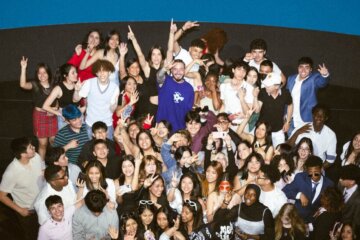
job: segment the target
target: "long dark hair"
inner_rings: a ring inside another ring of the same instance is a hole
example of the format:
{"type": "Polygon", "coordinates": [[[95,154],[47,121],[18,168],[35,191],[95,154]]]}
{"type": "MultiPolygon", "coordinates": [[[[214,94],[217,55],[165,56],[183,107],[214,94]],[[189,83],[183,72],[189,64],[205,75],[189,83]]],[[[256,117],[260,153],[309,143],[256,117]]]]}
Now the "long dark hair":
{"type": "MultiPolygon", "coordinates": [[[[345,159],[348,159],[353,151],[354,151],[353,142],[356,137],[356,136],[360,134],[360,131],[357,131],[353,136],[349,145],[349,146],[346,151],[345,155],[345,159]]],[[[360,154],[356,154],[355,160],[354,164],[358,166],[360,165],[360,154]]]]}
{"type": "MultiPolygon", "coordinates": [[[[129,161],[134,167],[135,170],[135,160],[134,156],[133,156],[129,154],[130,155],[124,155],[123,157],[120,165],[122,169],[122,165],[125,161],[129,161]]],[[[121,170],[121,173],[119,179],[119,185],[123,185],[125,181],[125,175],[121,170]]]]}
{"type": "Polygon", "coordinates": [[[99,181],[100,185],[103,189],[107,189],[108,186],[106,182],[105,173],[105,169],[102,164],[102,163],[97,160],[93,161],[91,161],[87,164],[85,168],[86,176],[85,181],[86,185],[89,190],[93,190],[94,188],[89,177],[89,174],[90,168],[94,167],[98,169],[100,173],[100,177],[99,181]]]}
{"type": "Polygon", "coordinates": [[[67,63],[66,63],[62,65],[61,65],[57,70],[55,74],[55,84],[57,85],[64,81],[65,81],[66,77],[68,76],[71,69],[71,68],[75,68],[76,70],[76,67],[71,64],[67,63]]]}
{"type": "Polygon", "coordinates": [[[193,189],[190,194],[190,198],[193,199],[197,199],[201,197],[201,191],[202,193],[201,186],[201,185],[198,178],[196,177],[195,173],[189,172],[185,172],[181,177],[179,183],[179,190],[182,196],[184,196],[184,194],[181,188],[181,184],[183,179],[186,178],[190,178],[193,183],[193,189]]]}
{"type": "Polygon", "coordinates": [[[256,132],[257,128],[259,128],[263,123],[265,126],[266,130],[265,141],[265,145],[267,146],[271,146],[272,144],[272,136],[271,131],[272,131],[270,123],[269,123],[265,121],[258,121],[255,126],[255,129],[254,140],[252,144],[253,149],[257,140],[258,140],[256,136],[256,132]]]}
{"type": "Polygon", "coordinates": [[[35,91],[43,90],[45,94],[45,89],[40,83],[38,76],[38,74],[41,68],[43,68],[46,72],[48,76],[49,89],[47,89],[48,94],[45,95],[49,95],[49,94],[53,88],[55,84],[54,85],[54,80],[52,74],[52,72],[49,66],[45,63],[38,63],[35,72],[34,77],[35,81],[33,81],[35,87],[35,91]]]}
{"type": "Polygon", "coordinates": [[[101,30],[95,29],[91,29],[85,36],[82,42],[82,48],[85,49],[88,47],[88,38],[90,34],[94,32],[98,33],[100,42],[99,41],[99,45],[95,47],[96,50],[102,48],[103,48],[103,44],[104,40],[101,32],[99,31],[101,30]]]}
{"type": "MultiPolygon", "coordinates": [[[[108,43],[111,37],[115,35],[117,35],[119,39],[119,44],[120,42],[120,33],[115,30],[111,30],[107,35],[105,39],[105,45],[104,52],[104,56],[106,56],[108,51],[110,50],[110,47],[108,43]]],[[[117,53],[118,58],[120,57],[120,53],[118,48],[116,48],[115,51],[116,55],[117,53]]]]}

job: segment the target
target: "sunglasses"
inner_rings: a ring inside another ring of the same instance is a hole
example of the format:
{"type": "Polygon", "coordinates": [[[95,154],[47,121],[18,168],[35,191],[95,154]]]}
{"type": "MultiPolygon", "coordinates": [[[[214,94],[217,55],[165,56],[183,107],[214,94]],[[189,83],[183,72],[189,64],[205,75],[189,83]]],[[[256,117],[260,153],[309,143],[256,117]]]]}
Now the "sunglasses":
{"type": "Polygon", "coordinates": [[[310,177],[314,176],[317,177],[321,176],[321,173],[311,173],[313,174],[308,174],[309,178],[310,177]]]}
{"type": "Polygon", "coordinates": [[[139,205],[153,205],[154,203],[150,200],[140,200],[139,203],[139,205]]]}
{"type": "Polygon", "coordinates": [[[185,200],[185,203],[189,205],[195,209],[195,211],[199,210],[197,208],[197,204],[194,202],[190,200],[185,200]]]}

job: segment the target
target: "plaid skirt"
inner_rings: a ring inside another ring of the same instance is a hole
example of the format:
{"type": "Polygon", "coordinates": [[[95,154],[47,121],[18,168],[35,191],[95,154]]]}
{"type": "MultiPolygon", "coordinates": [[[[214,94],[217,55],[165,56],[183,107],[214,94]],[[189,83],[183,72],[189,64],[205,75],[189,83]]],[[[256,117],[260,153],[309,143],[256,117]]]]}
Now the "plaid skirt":
{"type": "Polygon", "coordinates": [[[39,138],[43,138],[55,136],[57,132],[58,128],[57,123],[57,117],[56,115],[50,116],[47,115],[47,112],[42,112],[35,109],[33,111],[33,125],[34,135],[39,138]]]}

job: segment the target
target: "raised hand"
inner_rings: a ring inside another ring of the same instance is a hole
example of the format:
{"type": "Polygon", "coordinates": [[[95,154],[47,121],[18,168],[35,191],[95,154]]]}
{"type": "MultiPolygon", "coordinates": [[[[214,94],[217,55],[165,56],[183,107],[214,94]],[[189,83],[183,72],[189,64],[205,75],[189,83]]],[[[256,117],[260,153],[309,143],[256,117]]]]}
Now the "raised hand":
{"type": "Polygon", "coordinates": [[[224,136],[224,140],[227,146],[230,146],[231,144],[231,139],[230,135],[226,133],[225,138],[224,136]]]}
{"type": "Polygon", "coordinates": [[[20,62],[21,68],[26,69],[27,67],[28,58],[26,58],[23,56],[20,62]]]}
{"type": "Polygon", "coordinates": [[[245,118],[249,119],[252,115],[255,110],[256,109],[252,107],[250,108],[249,109],[246,113],[245,118]]]}
{"type": "Polygon", "coordinates": [[[312,128],[311,123],[307,123],[298,130],[296,131],[300,134],[299,135],[301,134],[310,132],[310,131],[312,128]]]}
{"type": "Polygon", "coordinates": [[[244,60],[248,62],[254,59],[253,54],[249,52],[247,53],[246,54],[244,58],[244,60]]]}
{"type": "Polygon", "coordinates": [[[145,179],[143,184],[145,188],[147,188],[152,185],[155,180],[159,177],[159,175],[155,176],[155,174],[152,174],[151,176],[145,179]]]}
{"type": "Polygon", "coordinates": [[[179,183],[179,179],[177,174],[174,170],[174,172],[172,172],[171,185],[172,188],[176,188],[177,187],[179,183]]]}
{"type": "Polygon", "coordinates": [[[183,25],[182,29],[185,31],[191,29],[191,28],[200,26],[198,22],[197,21],[191,22],[192,21],[188,21],[183,25]]]}
{"type": "Polygon", "coordinates": [[[319,63],[319,68],[318,69],[319,73],[323,76],[327,76],[329,73],[329,72],[324,63],[321,65],[319,63]]]}
{"type": "Polygon", "coordinates": [[[85,186],[85,180],[82,180],[78,178],[76,182],[76,186],[79,188],[84,188],[85,186]]]}
{"type": "Polygon", "coordinates": [[[138,91],[135,91],[131,93],[130,98],[130,104],[133,105],[138,102],[139,98],[139,94],[138,91]]]}
{"type": "Polygon", "coordinates": [[[127,35],[129,40],[133,41],[135,38],[135,36],[130,26],[131,25],[128,25],[128,29],[129,29],[128,35],[127,35]]]}
{"type": "Polygon", "coordinates": [[[152,121],[154,117],[154,116],[149,115],[151,114],[147,114],[147,116],[144,121],[144,123],[151,126],[152,121]]]}
{"type": "Polygon", "coordinates": [[[170,33],[175,33],[177,30],[177,25],[173,23],[173,19],[171,19],[170,29],[170,33]]]}
{"type": "Polygon", "coordinates": [[[111,239],[118,239],[119,233],[118,229],[115,227],[110,225],[108,229],[108,234],[110,235],[111,239]]]}
{"type": "Polygon", "coordinates": [[[301,192],[300,197],[301,204],[304,208],[305,207],[308,205],[309,201],[307,197],[302,193],[301,192]]]}
{"type": "Polygon", "coordinates": [[[79,144],[78,145],[78,140],[76,139],[74,139],[70,141],[67,145],[69,149],[77,148],[79,144]]]}
{"type": "Polygon", "coordinates": [[[167,62],[165,60],[163,68],[167,71],[168,71],[175,65],[174,62],[175,61],[167,62]]]}
{"type": "Polygon", "coordinates": [[[118,46],[119,50],[121,56],[125,56],[126,55],[128,51],[127,44],[125,43],[120,43],[119,48],[118,46]]]}
{"type": "Polygon", "coordinates": [[[75,52],[78,57],[81,53],[82,51],[82,46],[83,45],[79,44],[75,47],[75,52]]]}

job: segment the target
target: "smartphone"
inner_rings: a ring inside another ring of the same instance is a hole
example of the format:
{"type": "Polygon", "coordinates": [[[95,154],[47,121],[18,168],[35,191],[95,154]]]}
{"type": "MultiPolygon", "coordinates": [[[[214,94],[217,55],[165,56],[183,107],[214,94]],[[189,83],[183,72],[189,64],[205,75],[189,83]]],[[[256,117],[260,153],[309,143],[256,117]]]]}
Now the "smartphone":
{"type": "Polygon", "coordinates": [[[225,132],[221,132],[215,131],[217,132],[212,132],[213,139],[214,138],[220,139],[218,138],[224,139],[226,134],[225,132]]]}
{"type": "Polygon", "coordinates": [[[85,181],[86,179],[86,174],[82,172],[79,172],[78,177],[77,179],[81,181],[85,181]]]}
{"type": "Polygon", "coordinates": [[[122,113],[122,114],[121,118],[125,120],[125,121],[130,117],[133,110],[133,107],[131,105],[127,105],[122,113]]]}

